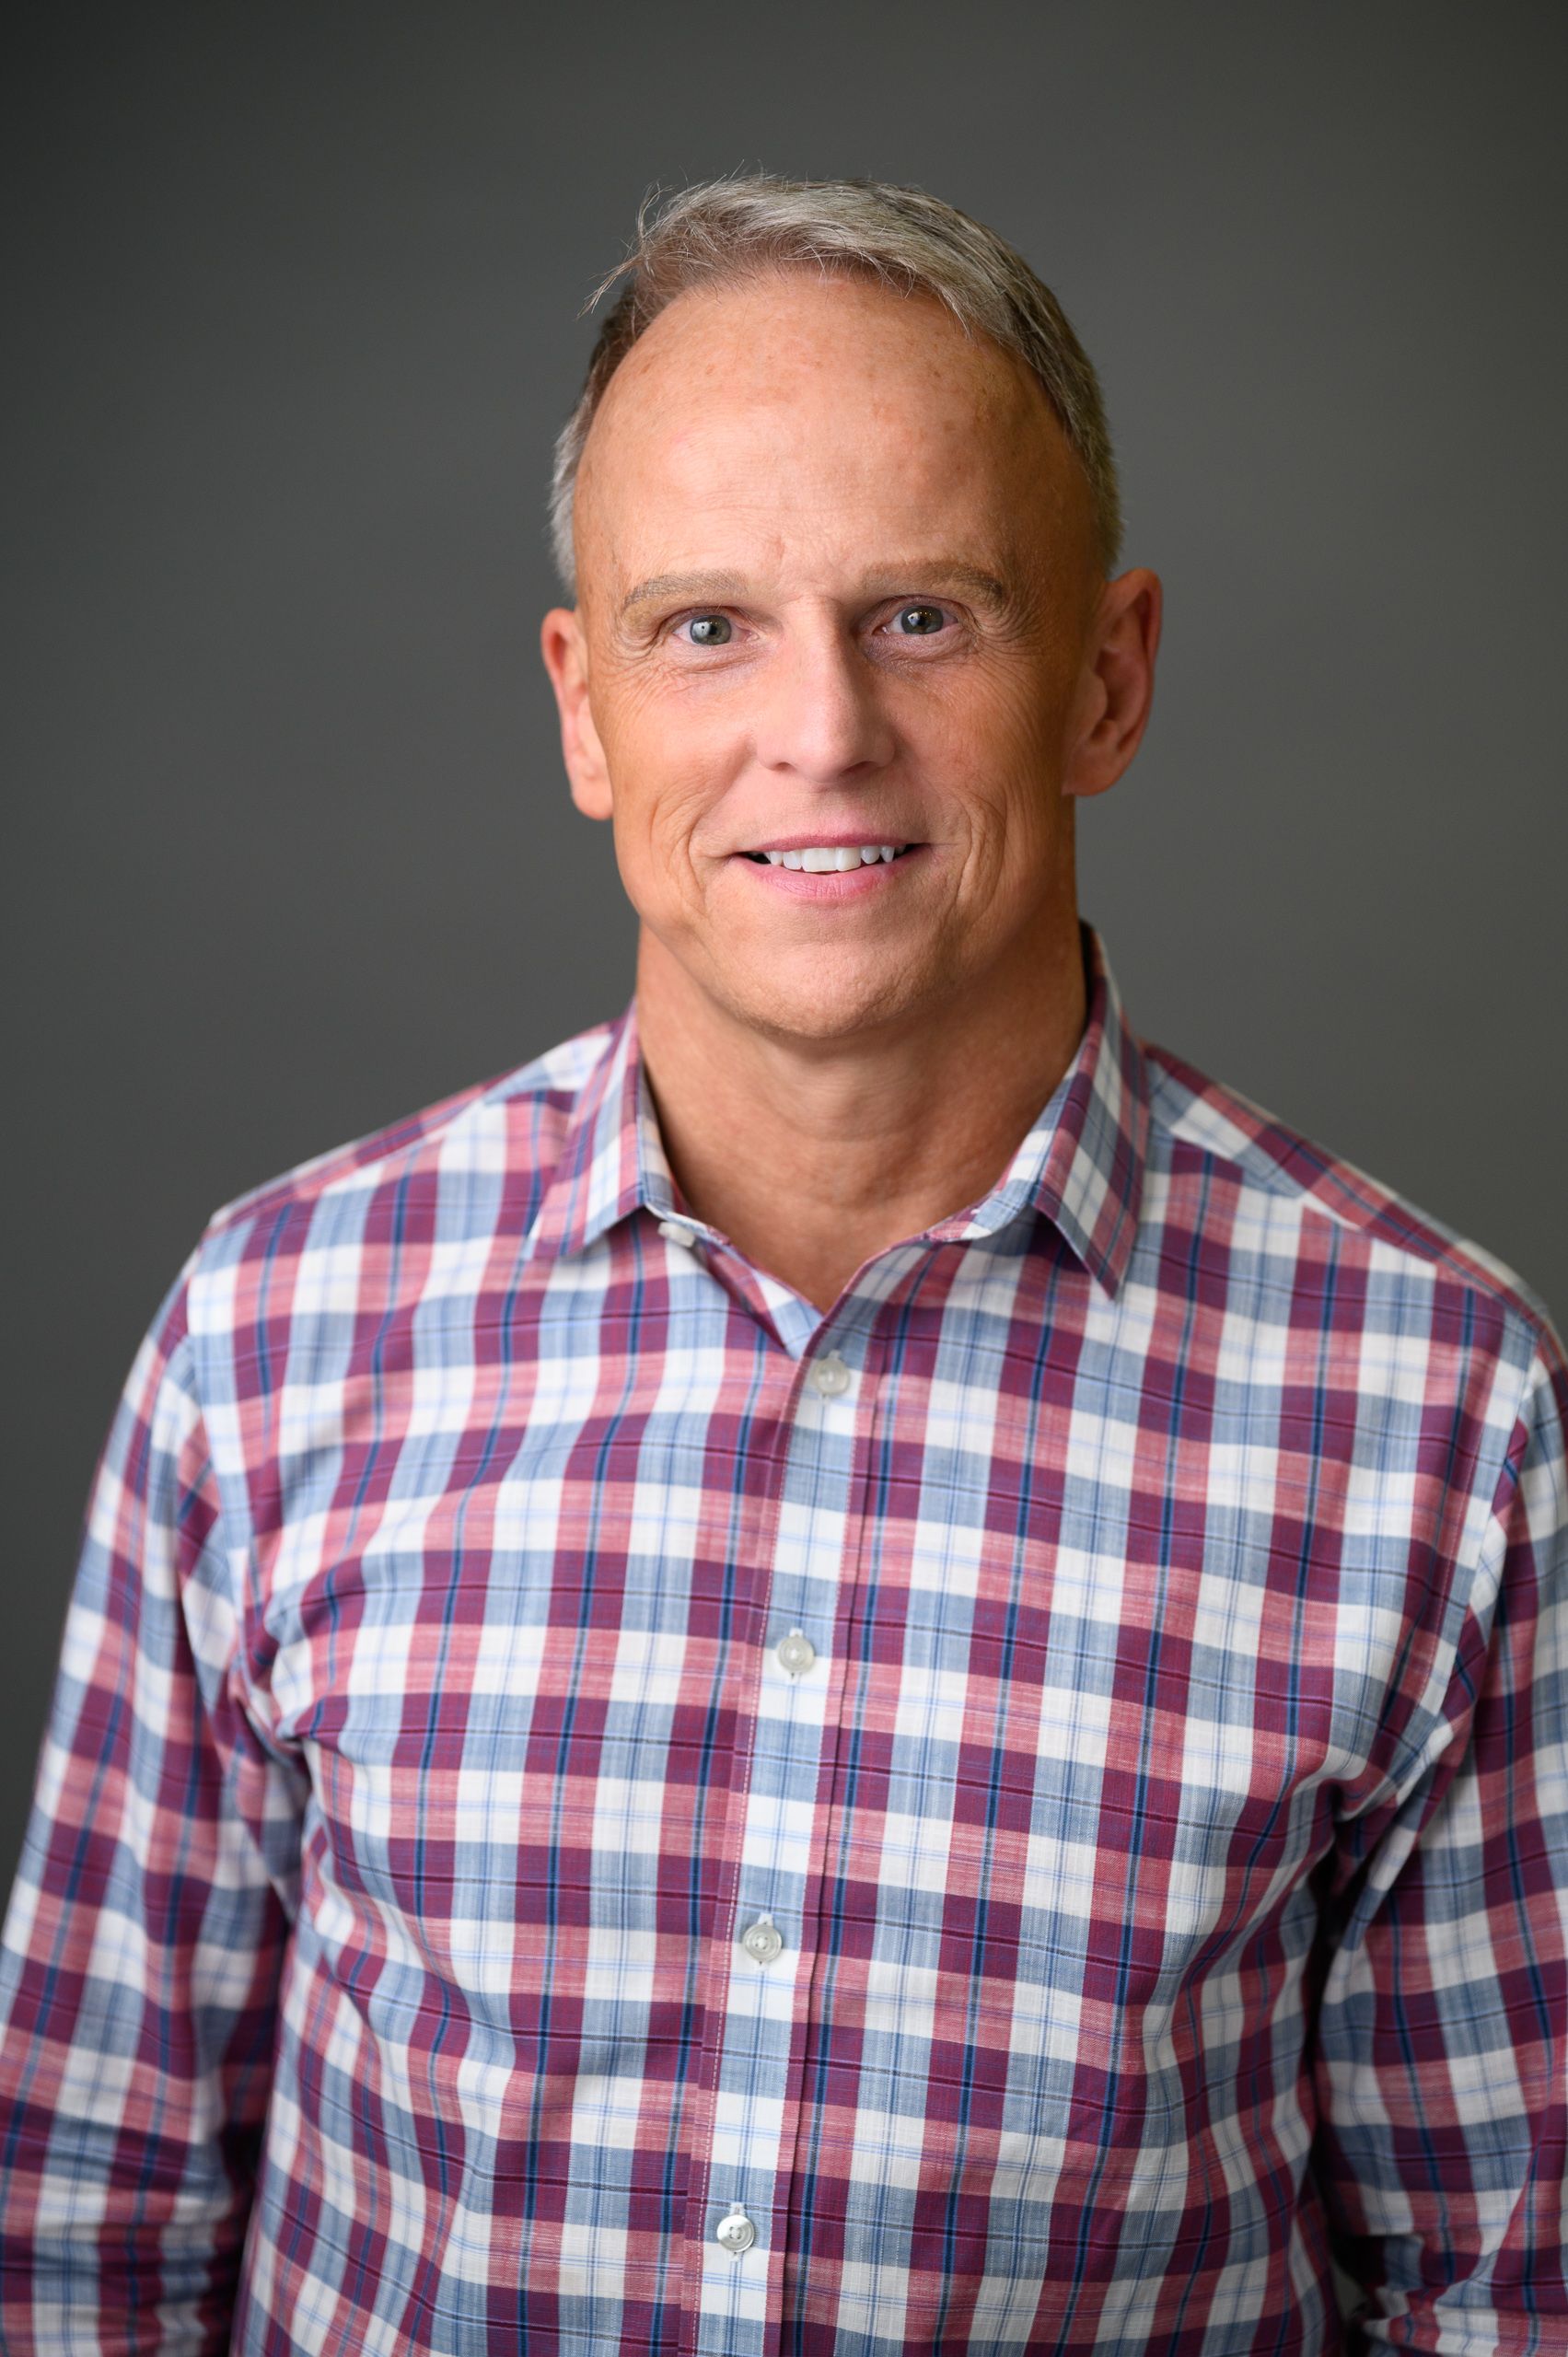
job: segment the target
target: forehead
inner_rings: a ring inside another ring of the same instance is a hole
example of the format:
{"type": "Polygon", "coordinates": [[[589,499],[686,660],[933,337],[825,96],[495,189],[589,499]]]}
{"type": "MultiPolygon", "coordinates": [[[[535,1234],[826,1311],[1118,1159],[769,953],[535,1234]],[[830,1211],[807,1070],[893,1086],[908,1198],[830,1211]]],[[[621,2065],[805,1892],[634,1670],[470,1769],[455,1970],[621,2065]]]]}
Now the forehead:
{"type": "Polygon", "coordinates": [[[578,562],[663,571],[678,552],[664,546],[674,534],[681,561],[702,562],[720,552],[696,545],[706,536],[786,542],[963,527],[991,541],[1032,519],[1063,525],[1081,492],[1081,473],[1042,389],[1023,365],[982,335],[969,334],[935,296],[900,295],[863,279],[795,270],[681,295],[657,317],[610,381],[587,438],[577,487],[578,562]]]}

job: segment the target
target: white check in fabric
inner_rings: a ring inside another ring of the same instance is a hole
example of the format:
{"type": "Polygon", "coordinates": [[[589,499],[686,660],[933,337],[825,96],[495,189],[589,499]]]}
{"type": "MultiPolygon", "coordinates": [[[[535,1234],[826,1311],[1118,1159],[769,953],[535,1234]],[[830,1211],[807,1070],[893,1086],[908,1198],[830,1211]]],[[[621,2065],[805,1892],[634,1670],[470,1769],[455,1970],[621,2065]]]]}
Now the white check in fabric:
{"type": "Polygon", "coordinates": [[[298,1170],[215,1217],[171,1291],[134,1365],[98,1473],[0,1974],[0,2341],[8,2351],[654,2352],[677,2357],[908,2357],[1032,2351],[1288,2357],[1373,2343],[1445,2352],[1564,2351],[1566,1369],[1541,1310],[1491,1259],[1129,1029],[1098,937],[1086,929],[1090,1019],[1072,1068],[985,1200],[867,1261],[824,1316],[691,1215],[669,1177],[629,1013],[504,1078],[298,1170]],[[1341,2326],[1330,2257],[1359,2285],[1360,2316],[1341,2326]]]}

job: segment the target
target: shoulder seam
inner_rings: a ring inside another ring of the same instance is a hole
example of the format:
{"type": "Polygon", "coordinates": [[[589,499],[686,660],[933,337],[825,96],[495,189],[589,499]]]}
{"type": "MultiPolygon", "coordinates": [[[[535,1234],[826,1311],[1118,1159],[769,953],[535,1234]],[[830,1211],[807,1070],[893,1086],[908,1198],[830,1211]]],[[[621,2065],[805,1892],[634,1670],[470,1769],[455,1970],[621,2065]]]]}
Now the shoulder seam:
{"type": "Polygon", "coordinates": [[[506,1100],[504,1092],[528,1093],[518,1086],[536,1074],[539,1084],[532,1092],[542,1103],[561,1093],[563,1085],[550,1078],[550,1059],[610,1028],[601,1023],[527,1062],[459,1090],[426,1108],[301,1160],[288,1170],[235,1196],[214,1211],[203,1230],[203,1242],[235,1233],[244,1223],[260,1221],[294,1204],[320,1202],[348,1181],[390,1173],[400,1160],[454,1132],[487,1105],[506,1100]]]}
{"type": "Polygon", "coordinates": [[[1229,1152],[1183,1127],[1181,1116],[1164,1101],[1180,1092],[1188,1104],[1203,1101],[1202,1092],[1181,1076],[1187,1072],[1205,1088],[1216,1089],[1268,1129],[1295,1137],[1279,1117],[1227,1084],[1217,1084],[1154,1043],[1140,1041],[1150,1072],[1150,1120],[1164,1134],[1237,1173],[1265,1194],[1295,1203],[1348,1235],[1360,1236],[1437,1276],[1445,1276],[1490,1300],[1516,1320],[1538,1348],[1553,1330],[1545,1309],[1518,1290],[1525,1283],[1511,1271],[1506,1278],[1494,1274],[1472,1256],[1481,1249],[1468,1237],[1443,1236],[1427,1213],[1304,1135],[1299,1145],[1321,1162],[1324,1173],[1363,1214],[1361,1218],[1323,1200],[1311,1186],[1268,1159],[1268,1148],[1257,1144],[1257,1159],[1229,1152]],[[1424,1233],[1406,1238],[1386,1230],[1383,1222],[1408,1217],[1424,1233]]]}

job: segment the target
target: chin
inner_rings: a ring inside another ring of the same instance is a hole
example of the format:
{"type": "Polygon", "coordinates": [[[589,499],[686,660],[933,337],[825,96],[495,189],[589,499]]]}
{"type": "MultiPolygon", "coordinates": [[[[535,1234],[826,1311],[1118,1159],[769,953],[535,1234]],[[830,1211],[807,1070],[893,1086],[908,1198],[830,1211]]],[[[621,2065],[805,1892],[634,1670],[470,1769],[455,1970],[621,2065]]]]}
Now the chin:
{"type": "Polygon", "coordinates": [[[747,1028],[781,1041],[828,1045],[853,1040],[918,1017],[921,1006],[939,994],[929,989],[922,991],[913,976],[821,976],[792,987],[794,976],[775,974],[749,976],[726,996],[732,1016],[747,1028]]]}

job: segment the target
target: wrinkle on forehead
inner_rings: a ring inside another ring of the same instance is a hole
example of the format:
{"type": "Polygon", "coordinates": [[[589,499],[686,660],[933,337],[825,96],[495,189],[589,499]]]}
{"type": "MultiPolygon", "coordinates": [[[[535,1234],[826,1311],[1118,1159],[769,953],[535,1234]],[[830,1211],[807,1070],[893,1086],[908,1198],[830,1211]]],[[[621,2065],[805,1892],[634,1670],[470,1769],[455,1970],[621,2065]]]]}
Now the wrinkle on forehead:
{"type": "Polygon", "coordinates": [[[974,511],[976,519],[1051,546],[1053,575],[1070,555],[1076,570],[1091,565],[1092,512],[1086,478],[1040,385],[1015,356],[964,327],[931,295],[903,296],[855,275],[816,275],[795,269],[681,295],[658,316],[611,378],[588,435],[576,488],[579,564],[586,602],[599,603],[593,583],[608,568],[622,592],[630,579],[699,553],[649,547],[649,537],[679,515],[783,524],[783,534],[876,532],[926,507],[974,511]]]}

